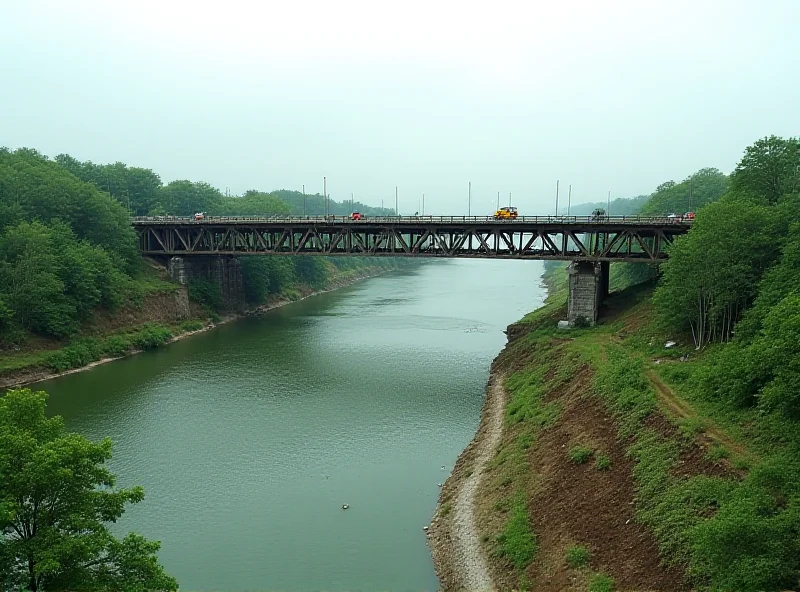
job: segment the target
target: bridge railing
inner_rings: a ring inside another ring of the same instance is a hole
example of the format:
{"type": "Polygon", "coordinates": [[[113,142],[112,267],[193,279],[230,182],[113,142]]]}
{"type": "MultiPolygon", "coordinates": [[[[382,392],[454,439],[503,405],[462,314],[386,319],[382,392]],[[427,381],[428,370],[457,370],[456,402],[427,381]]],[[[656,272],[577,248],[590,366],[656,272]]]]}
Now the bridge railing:
{"type": "Polygon", "coordinates": [[[173,223],[188,224],[267,223],[290,223],[357,224],[369,223],[373,224],[444,223],[473,223],[486,222],[502,224],[526,223],[541,224],[575,224],[580,223],[603,224],[691,224],[693,220],[680,216],[641,216],[637,215],[625,216],[521,216],[514,219],[497,219],[492,216],[362,216],[359,220],[348,216],[293,216],[275,215],[273,216],[205,216],[201,219],[178,216],[141,216],[132,218],[133,224],[168,224],[173,223]]]}

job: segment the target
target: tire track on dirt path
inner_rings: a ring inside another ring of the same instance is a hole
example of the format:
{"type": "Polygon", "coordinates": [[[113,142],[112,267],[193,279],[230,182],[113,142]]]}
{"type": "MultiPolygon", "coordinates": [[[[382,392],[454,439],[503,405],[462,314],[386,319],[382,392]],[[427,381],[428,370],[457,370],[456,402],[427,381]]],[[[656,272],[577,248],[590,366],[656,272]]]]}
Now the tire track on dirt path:
{"type": "Polygon", "coordinates": [[[731,438],[708,418],[700,416],[689,402],[681,398],[668,386],[664,383],[654,370],[648,369],[646,373],[649,380],[656,392],[659,399],[670,412],[677,417],[685,419],[701,417],[705,425],[703,431],[709,439],[724,446],[730,451],[744,458],[754,458],[753,454],[744,446],[731,438]]]}

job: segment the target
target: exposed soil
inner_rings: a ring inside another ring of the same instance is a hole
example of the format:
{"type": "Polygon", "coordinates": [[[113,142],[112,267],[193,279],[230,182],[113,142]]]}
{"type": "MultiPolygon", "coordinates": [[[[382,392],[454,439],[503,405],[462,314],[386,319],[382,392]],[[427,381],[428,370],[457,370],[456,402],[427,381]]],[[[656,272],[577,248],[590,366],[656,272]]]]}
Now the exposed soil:
{"type": "Polygon", "coordinates": [[[475,513],[478,502],[477,496],[485,468],[497,448],[503,429],[503,420],[507,399],[502,383],[502,375],[493,375],[490,379],[479,428],[475,437],[459,458],[452,473],[443,486],[433,521],[428,532],[428,543],[431,549],[439,581],[444,591],[489,592],[495,590],[480,537],[475,513]]]}
{"type": "Polygon", "coordinates": [[[555,425],[542,431],[536,447],[529,456],[531,470],[537,477],[535,487],[528,499],[529,511],[534,531],[539,536],[540,552],[527,573],[532,589],[539,591],[585,590],[587,571],[570,568],[566,562],[565,554],[570,545],[585,545],[591,552],[590,570],[603,572],[614,578],[618,590],[655,591],[689,590],[683,579],[683,570],[677,567],[665,568],[661,566],[656,542],[647,528],[634,521],[635,485],[632,475],[633,461],[626,457],[623,444],[617,440],[617,432],[611,417],[599,402],[572,389],[562,400],[565,406],[562,415],[555,425]],[[591,448],[595,453],[585,464],[576,464],[568,458],[569,448],[579,444],[591,448]],[[611,462],[609,470],[597,470],[593,463],[599,454],[607,455],[611,462]]]}

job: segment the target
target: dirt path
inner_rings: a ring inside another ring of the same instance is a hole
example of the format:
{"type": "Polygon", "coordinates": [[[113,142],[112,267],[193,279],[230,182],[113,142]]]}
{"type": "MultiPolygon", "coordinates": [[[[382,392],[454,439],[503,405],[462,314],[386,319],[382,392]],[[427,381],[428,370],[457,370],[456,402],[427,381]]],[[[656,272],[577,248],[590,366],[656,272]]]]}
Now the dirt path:
{"type": "Polygon", "coordinates": [[[502,376],[493,374],[489,383],[480,426],[476,437],[459,458],[453,473],[444,485],[434,521],[430,531],[430,543],[438,576],[444,591],[490,592],[495,590],[477,528],[475,508],[478,488],[483,471],[495,453],[502,434],[506,397],[502,376]]]}
{"type": "MultiPolygon", "coordinates": [[[[653,369],[647,369],[647,376],[657,392],[659,399],[669,411],[677,417],[684,419],[698,417],[698,414],[689,402],[676,395],[659,377],[653,369]]],[[[711,441],[722,445],[732,452],[744,458],[753,458],[752,454],[741,444],[732,439],[708,418],[703,418],[704,424],[703,432],[711,441]]]]}

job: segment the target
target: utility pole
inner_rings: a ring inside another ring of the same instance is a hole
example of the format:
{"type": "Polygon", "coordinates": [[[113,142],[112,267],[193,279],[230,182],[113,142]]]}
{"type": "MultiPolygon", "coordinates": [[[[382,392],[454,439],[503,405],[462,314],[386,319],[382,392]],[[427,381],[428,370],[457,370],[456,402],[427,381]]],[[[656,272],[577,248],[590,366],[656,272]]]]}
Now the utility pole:
{"type": "Polygon", "coordinates": [[[422,216],[424,216],[425,204],[425,195],[423,192],[422,197],[422,216]]]}
{"type": "Polygon", "coordinates": [[[471,182],[469,182],[468,189],[468,216],[472,215],[471,214],[471,182]]]}
{"type": "Polygon", "coordinates": [[[609,217],[610,217],[610,189],[608,192],[607,205],[606,216],[609,217]]]}
{"type": "Polygon", "coordinates": [[[559,180],[557,180],[556,197],[555,210],[555,214],[557,217],[558,213],[558,209],[559,191],[559,180]]]}
{"type": "Polygon", "coordinates": [[[304,184],[302,185],[303,199],[303,212],[304,218],[307,214],[306,213],[306,196],[305,191],[304,184]]]}
{"type": "Polygon", "coordinates": [[[398,197],[398,188],[396,185],[396,200],[395,215],[398,216],[399,216],[398,197]]]}
{"type": "Polygon", "coordinates": [[[508,204],[510,208],[512,201],[512,194],[513,193],[509,192],[509,199],[508,204]]]}
{"type": "Polygon", "coordinates": [[[352,212],[354,205],[354,195],[351,191],[351,212],[352,212]]]}
{"type": "Polygon", "coordinates": [[[325,215],[327,218],[328,214],[328,201],[327,192],[326,177],[323,177],[323,181],[324,185],[323,191],[325,200],[325,215]]]}
{"type": "Polygon", "coordinates": [[[569,186],[568,201],[568,206],[567,215],[569,218],[570,213],[571,197],[571,183],[569,186]]]}
{"type": "Polygon", "coordinates": [[[496,210],[499,210],[500,208],[499,204],[500,202],[500,193],[498,190],[497,195],[497,206],[496,210]]]}
{"type": "Polygon", "coordinates": [[[692,210],[693,194],[693,174],[690,178],[690,183],[689,204],[689,211],[694,211],[692,210]]]}

